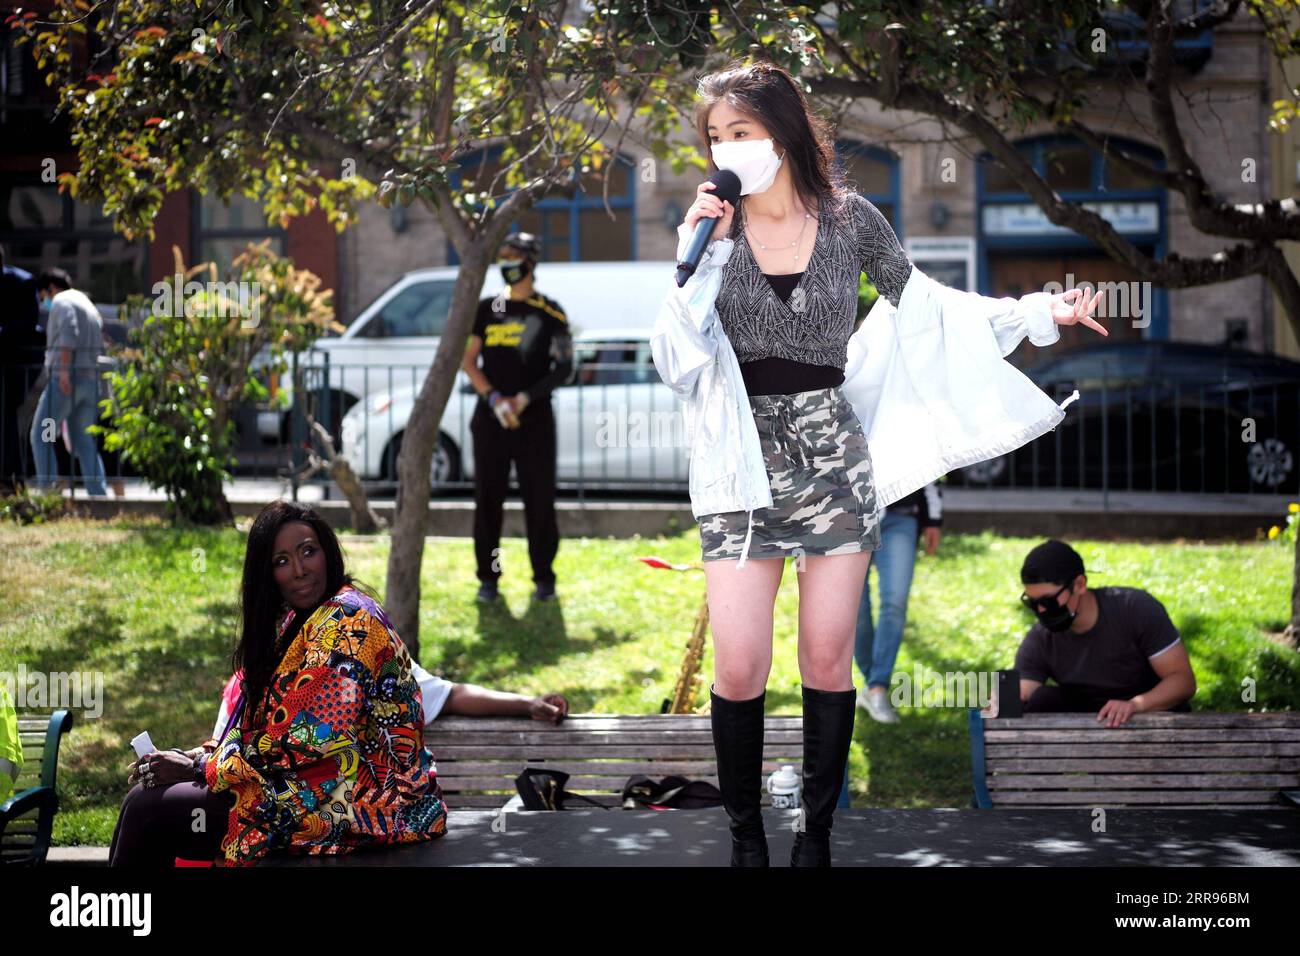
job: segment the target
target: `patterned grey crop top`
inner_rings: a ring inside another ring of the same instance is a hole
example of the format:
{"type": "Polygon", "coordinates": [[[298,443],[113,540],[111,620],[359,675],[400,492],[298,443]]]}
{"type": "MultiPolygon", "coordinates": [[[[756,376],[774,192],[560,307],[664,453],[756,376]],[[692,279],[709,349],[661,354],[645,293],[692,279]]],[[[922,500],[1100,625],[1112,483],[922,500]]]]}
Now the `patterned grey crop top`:
{"type": "Polygon", "coordinates": [[[823,211],[812,250],[802,277],[787,300],[779,296],[752,255],[747,237],[736,222],[733,226],[734,251],[723,268],[722,282],[714,306],[740,364],[773,356],[809,364],[846,368],[848,341],[856,321],[859,275],[863,271],[887,300],[895,307],[913,267],[887,220],[872,202],[853,192],[842,210],[823,211]]]}

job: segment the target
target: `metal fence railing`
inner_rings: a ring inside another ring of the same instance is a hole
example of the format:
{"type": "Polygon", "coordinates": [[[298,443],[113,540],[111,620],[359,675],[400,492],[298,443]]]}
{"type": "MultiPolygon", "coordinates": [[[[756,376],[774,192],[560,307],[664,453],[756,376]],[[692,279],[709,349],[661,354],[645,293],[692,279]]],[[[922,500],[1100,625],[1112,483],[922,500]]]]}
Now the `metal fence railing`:
{"type": "MultiPolygon", "coordinates": [[[[1079,387],[1080,398],[1066,408],[1066,419],[1053,431],[1007,455],[955,472],[948,480],[967,486],[1183,493],[1296,494],[1300,491],[1300,384],[1294,379],[1188,382],[1155,380],[1114,385],[1102,380],[1094,387],[1079,387]]],[[[1075,386],[1047,386],[1046,391],[1060,403],[1075,386]]]]}
{"type": "MultiPolygon", "coordinates": [[[[1079,383],[1080,398],[1066,408],[1066,420],[1053,431],[1012,453],[953,472],[947,482],[969,487],[1300,495],[1300,381],[1285,379],[1186,383],[1154,379],[1137,383],[1079,383]]],[[[309,415],[328,428],[366,485],[379,496],[392,491],[405,423],[428,368],[423,365],[345,365],[308,353],[275,386],[272,402],[238,408],[235,477],[295,481],[315,440],[307,423],[309,415]]],[[[580,361],[571,382],[555,390],[551,401],[557,423],[557,486],[578,493],[624,489],[686,495],[688,460],[680,403],[660,381],[646,355],[631,361],[580,361]]],[[[29,436],[41,371],[40,365],[0,367],[0,388],[6,400],[0,427],[0,477],[29,482],[35,471],[29,436]]],[[[463,373],[458,375],[445,408],[430,478],[436,492],[468,491],[473,485],[472,419],[477,399],[463,373]]],[[[104,452],[102,438],[97,440],[110,482],[136,479],[139,473],[121,455],[104,452]]],[[[81,492],[86,486],[62,437],[56,443],[58,474],[81,492]]],[[[1076,386],[1044,386],[1060,402],[1076,386]]],[[[329,486],[329,477],[321,471],[309,483],[329,486]]]]}

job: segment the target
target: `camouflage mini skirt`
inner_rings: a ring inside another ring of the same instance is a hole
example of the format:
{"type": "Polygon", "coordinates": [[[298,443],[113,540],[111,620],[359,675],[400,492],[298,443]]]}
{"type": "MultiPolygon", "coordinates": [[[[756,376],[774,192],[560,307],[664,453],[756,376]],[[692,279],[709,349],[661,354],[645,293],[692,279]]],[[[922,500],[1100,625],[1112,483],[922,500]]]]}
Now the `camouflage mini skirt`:
{"type": "Polygon", "coordinates": [[[879,550],[882,546],[879,509],[867,441],[856,412],[837,386],[795,393],[749,396],[771,487],[773,506],[749,512],[742,510],[699,517],[703,561],[741,558],[747,534],[751,534],[748,558],[771,558],[842,554],[879,550]]]}

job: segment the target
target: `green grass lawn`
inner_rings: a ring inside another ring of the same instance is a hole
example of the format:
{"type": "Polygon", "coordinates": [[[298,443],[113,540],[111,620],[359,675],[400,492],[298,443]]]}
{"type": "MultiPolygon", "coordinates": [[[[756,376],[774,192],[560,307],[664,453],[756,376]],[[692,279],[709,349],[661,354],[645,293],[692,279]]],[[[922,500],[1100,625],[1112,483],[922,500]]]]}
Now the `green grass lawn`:
{"type": "MultiPolygon", "coordinates": [[[[8,608],[0,627],[0,670],[99,671],[104,679],[103,715],[80,722],[64,743],[59,774],[62,804],[55,832],[56,844],[108,844],[122,794],[131,736],[148,729],[158,747],[194,746],[209,734],[238,628],[238,588],[244,545],[239,531],[179,531],[151,521],[91,522],[69,519],[49,526],[0,526],[0,585],[8,608]]],[[[703,575],[653,570],[633,559],[654,553],[673,561],[698,561],[698,534],[693,528],[676,537],[626,540],[565,539],[557,562],[560,602],[531,605],[526,544],[515,537],[503,542],[505,608],[483,610],[476,603],[471,541],[431,538],[424,559],[420,660],[446,678],[524,693],[562,692],[574,712],[655,713],[670,694],[703,592],[703,575]]],[[[1145,588],[1162,600],[1187,643],[1200,686],[1193,707],[1210,710],[1289,709],[1300,700],[1300,655],[1270,637],[1288,618],[1292,551],[1276,542],[1238,544],[1077,542],[1093,585],[1122,584],[1145,588]],[[1257,701],[1242,703],[1242,681],[1255,681],[1257,701]]],[[[981,535],[946,535],[935,557],[919,556],[898,670],[971,671],[1009,666],[1032,616],[1018,604],[1020,562],[1037,540],[981,535]]],[[[902,709],[902,724],[882,727],[858,712],[851,766],[851,790],[855,807],[965,807],[969,801],[969,753],[964,709],[902,709]]],[[[768,688],[768,713],[798,715],[800,694],[796,655],[797,587],[789,564],[776,610],[775,660],[768,688]]],[[[383,594],[388,539],[346,535],[343,541],[350,571],[383,594]]]]}

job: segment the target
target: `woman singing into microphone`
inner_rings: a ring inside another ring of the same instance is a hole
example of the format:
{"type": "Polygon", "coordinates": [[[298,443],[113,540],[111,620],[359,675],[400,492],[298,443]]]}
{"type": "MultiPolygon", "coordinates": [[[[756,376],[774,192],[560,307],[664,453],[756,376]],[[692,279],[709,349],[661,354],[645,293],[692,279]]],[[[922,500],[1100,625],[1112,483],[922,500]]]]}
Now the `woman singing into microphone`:
{"type": "MultiPolygon", "coordinates": [[[[732,837],[732,866],[767,866],[768,852],[760,806],[765,688],[772,660],[774,602],[788,556],[795,559],[799,592],[798,651],[803,713],[802,820],[794,839],[791,866],[830,866],[830,831],[853,730],[856,694],[851,669],[857,608],[872,552],[881,547],[880,518],[885,505],[933,479],[951,462],[989,459],[1050,429],[1064,414],[1046,397],[1028,422],[1019,402],[980,415],[980,430],[970,436],[942,433],[932,441],[945,452],[906,465],[907,479],[878,494],[866,433],[844,386],[862,271],[903,320],[956,322],[960,310],[967,329],[979,328],[969,367],[1019,377],[1005,357],[1026,334],[1038,346],[1058,339],[1055,325],[1082,322],[1106,334],[1090,316],[1099,299],[1075,290],[1000,300],[972,295],[978,307],[943,310],[944,294],[912,265],[882,213],[844,184],[826,124],[812,113],[799,86],[780,67],[750,63],[707,76],[699,82],[695,124],[713,170],[724,168],[739,176],[741,200],[733,207],[704,182],[679,229],[679,259],[702,217],[718,219],[703,257],[684,287],[670,290],[652,333],[652,354],[661,377],[686,404],[692,506],[700,527],[714,654],[711,712],[719,780],[732,837]]],[[[916,368],[943,346],[933,337],[899,336],[898,348],[916,368]]],[[[897,421],[904,410],[882,399],[878,417],[897,421]]],[[[962,422],[961,409],[933,420],[962,422]]],[[[920,456],[908,439],[899,456],[920,456]]]]}

